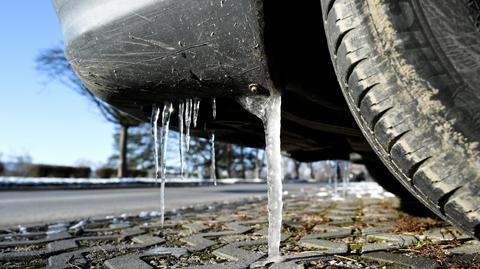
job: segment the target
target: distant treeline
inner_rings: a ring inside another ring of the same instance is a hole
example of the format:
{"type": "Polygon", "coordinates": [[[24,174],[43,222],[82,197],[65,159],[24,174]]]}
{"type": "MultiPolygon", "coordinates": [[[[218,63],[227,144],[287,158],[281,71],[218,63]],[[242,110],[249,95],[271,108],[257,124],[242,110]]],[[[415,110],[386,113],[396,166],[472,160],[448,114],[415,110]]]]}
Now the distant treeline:
{"type": "Polygon", "coordinates": [[[74,178],[86,178],[90,177],[91,171],[90,167],[79,167],[59,166],[47,165],[37,164],[33,164],[29,166],[26,175],[28,177],[41,177],[74,178]]]}
{"type": "MultiPolygon", "coordinates": [[[[21,169],[25,171],[10,171],[10,173],[4,164],[0,162],[0,175],[13,176],[48,178],[88,178],[92,177],[103,178],[113,178],[117,176],[117,170],[110,168],[102,168],[96,169],[94,174],[92,173],[92,169],[88,167],[59,166],[54,165],[34,164],[30,164],[26,165],[21,169]]],[[[148,171],[135,170],[129,170],[127,176],[130,177],[148,177],[148,171]]]]}
{"type": "MultiPolygon", "coordinates": [[[[117,171],[116,169],[108,168],[100,168],[96,170],[95,171],[96,177],[99,178],[113,178],[117,176],[117,171]]],[[[140,177],[146,177],[148,176],[148,172],[147,171],[137,170],[128,170],[127,173],[127,177],[133,178],[140,177]]]]}

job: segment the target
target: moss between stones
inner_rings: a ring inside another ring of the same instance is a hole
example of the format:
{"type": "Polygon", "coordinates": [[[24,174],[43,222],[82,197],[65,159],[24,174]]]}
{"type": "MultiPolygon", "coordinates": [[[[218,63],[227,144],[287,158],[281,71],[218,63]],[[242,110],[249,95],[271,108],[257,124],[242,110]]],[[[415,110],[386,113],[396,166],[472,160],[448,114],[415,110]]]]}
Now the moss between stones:
{"type": "Polygon", "coordinates": [[[32,269],[43,268],[47,265],[46,260],[40,259],[29,259],[31,260],[15,261],[0,262],[0,268],[5,269],[20,269],[18,268],[27,269],[32,269]]]}

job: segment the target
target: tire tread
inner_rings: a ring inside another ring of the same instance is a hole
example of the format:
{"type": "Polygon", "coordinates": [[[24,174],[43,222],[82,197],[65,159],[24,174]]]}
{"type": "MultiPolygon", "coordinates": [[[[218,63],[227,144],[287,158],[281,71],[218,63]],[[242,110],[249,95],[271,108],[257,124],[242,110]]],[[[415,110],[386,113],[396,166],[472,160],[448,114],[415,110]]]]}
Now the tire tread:
{"type": "MultiPolygon", "coordinates": [[[[461,154],[454,151],[446,152],[441,146],[434,127],[429,118],[423,115],[417,115],[419,102],[408,94],[396,76],[395,71],[389,63],[389,55],[378,55],[375,50],[378,40],[374,32],[375,27],[368,10],[366,0],[321,0],[323,9],[325,28],[332,58],[342,90],[355,118],[381,158],[407,189],[437,214],[458,226],[473,236],[478,236],[480,229],[480,197],[474,192],[480,184],[480,179],[469,182],[467,178],[476,172],[465,164],[458,164],[453,160],[461,160],[461,154]],[[441,175],[448,171],[448,176],[441,175]]],[[[401,41],[399,46],[405,58],[420,61],[416,70],[422,78],[442,77],[442,71],[438,68],[440,61],[434,53],[429,53],[429,42],[417,31],[407,29],[399,34],[401,41]]]]}

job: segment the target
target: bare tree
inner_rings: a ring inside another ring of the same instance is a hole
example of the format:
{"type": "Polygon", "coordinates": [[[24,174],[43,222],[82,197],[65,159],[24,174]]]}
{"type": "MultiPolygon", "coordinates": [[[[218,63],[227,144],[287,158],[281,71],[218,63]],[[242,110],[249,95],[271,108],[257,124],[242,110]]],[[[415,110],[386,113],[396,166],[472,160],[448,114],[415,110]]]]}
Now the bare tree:
{"type": "Polygon", "coordinates": [[[119,157],[118,177],[126,177],[128,169],[127,156],[128,133],[128,129],[133,126],[138,126],[141,122],[125,113],[122,112],[99,99],[84,86],[73,70],[65,57],[64,50],[60,47],[54,47],[43,51],[39,54],[36,60],[36,67],[38,71],[45,74],[49,79],[58,81],[65,85],[87,99],[91,102],[96,105],[103,116],[106,120],[116,125],[120,126],[121,130],[119,138],[120,152],[119,157]]]}
{"type": "Polygon", "coordinates": [[[310,178],[312,179],[316,179],[315,170],[314,163],[312,162],[308,164],[310,172],[310,178]]]}
{"type": "Polygon", "coordinates": [[[257,149],[255,149],[254,152],[254,156],[253,171],[254,175],[253,175],[255,179],[259,179],[261,170],[265,161],[265,155],[264,151],[257,149]]]}
{"type": "Polygon", "coordinates": [[[293,159],[295,172],[297,179],[301,179],[302,178],[301,173],[301,165],[302,163],[298,161],[294,160],[293,159]]]}

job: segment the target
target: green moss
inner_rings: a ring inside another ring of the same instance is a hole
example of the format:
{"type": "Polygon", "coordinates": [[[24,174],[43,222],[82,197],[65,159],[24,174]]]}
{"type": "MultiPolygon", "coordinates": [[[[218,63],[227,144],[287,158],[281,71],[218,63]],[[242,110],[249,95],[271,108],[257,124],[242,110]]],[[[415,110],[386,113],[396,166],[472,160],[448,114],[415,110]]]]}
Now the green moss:
{"type": "Polygon", "coordinates": [[[363,245],[358,243],[353,243],[348,245],[350,253],[361,253],[361,252],[363,245]]]}

